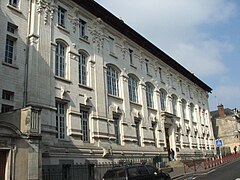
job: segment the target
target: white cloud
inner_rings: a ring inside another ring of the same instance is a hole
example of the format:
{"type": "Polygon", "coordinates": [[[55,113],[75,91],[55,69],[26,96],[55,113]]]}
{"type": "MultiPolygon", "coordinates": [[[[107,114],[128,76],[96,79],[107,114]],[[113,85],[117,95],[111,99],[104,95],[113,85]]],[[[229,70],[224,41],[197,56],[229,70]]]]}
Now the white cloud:
{"type": "Polygon", "coordinates": [[[216,109],[218,104],[223,104],[225,108],[240,108],[239,104],[240,100],[239,91],[240,93],[240,88],[238,85],[232,84],[225,84],[216,88],[213,93],[210,97],[210,109],[216,109]]]}
{"type": "Polygon", "coordinates": [[[186,67],[189,71],[193,71],[198,76],[205,77],[227,72],[226,67],[222,58],[222,53],[232,49],[231,45],[226,42],[222,42],[213,38],[211,34],[204,31],[203,27],[216,25],[218,23],[225,23],[229,18],[233,16],[236,11],[235,5],[226,0],[202,0],[198,1],[188,0],[183,0],[179,1],[173,0],[151,0],[147,1],[131,0],[123,0],[119,1],[107,0],[97,0],[101,3],[118,17],[122,17],[124,21],[138,32],[156,45],[161,49],[186,67]]]}

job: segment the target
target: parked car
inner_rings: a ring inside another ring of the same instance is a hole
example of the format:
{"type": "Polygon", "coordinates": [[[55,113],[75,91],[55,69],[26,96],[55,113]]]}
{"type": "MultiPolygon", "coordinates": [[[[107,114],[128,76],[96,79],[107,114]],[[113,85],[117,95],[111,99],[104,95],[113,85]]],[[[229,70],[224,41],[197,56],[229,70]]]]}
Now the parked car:
{"type": "Polygon", "coordinates": [[[103,177],[103,180],[171,180],[171,178],[168,174],[158,170],[158,169],[150,165],[134,165],[130,166],[125,166],[117,167],[107,170],[103,177]]]}

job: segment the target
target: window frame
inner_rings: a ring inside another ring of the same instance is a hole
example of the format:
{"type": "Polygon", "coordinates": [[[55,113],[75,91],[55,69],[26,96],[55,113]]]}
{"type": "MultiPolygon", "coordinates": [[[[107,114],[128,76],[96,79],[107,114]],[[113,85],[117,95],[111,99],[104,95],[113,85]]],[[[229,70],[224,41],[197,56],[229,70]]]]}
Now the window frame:
{"type": "Polygon", "coordinates": [[[154,88],[151,84],[147,83],[146,86],[146,95],[147,107],[150,108],[154,108],[153,96],[154,88]]]}
{"type": "Polygon", "coordinates": [[[177,96],[176,95],[172,95],[172,110],[173,112],[172,113],[177,116],[177,96]]]}
{"type": "Polygon", "coordinates": [[[141,146],[141,136],[140,127],[140,123],[141,123],[139,119],[135,118],[134,120],[135,126],[136,137],[137,141],[137,145],[141,146]]]}
{"type": "Polygon", "coordinates": [[[107,78],[107,93],[114,96],[119,97],[119,73],[117,69],[111,66],[107,66],[107,74],[106,72],[107,78]]]}
{"type": "Polygon", "coordinates": [[[120,145],[121,144],[120,131],[120,116],[113,114],[113,118],[114,130],[115,135],[116,139],[115,138],[115,143],[120,145]]]}
{"type": "Polygon", "coordinates": [[[133,102],[138,103],[138,81],[134,76],[130,75],[129,74],[128,82],[129,98],[130,101],[133,102]]]}
{"type": "Polygon", "coordinates": [[[149,60],[147,59],[145,59],[145,63],[146,73],[149,74],[149,60]]]}
{"type": "Polygon", "coordinates": [[[55,102],[56,106],[56,132],[57,130],[56,138],[61,139],[65,139],[66,137],[66,111],[67,111],[66,107],[66,103],[64,103],[60,101],[57,101],[55,102]]]}
{"type": "Polygon", "coordinates": [[[87,59],[87,56],[85,54],[81,53],[79,53],[79,65],[78,63],[79,72],[78,70],[79,76],[79,84],[84,85],[86,86],[87,84],[87,61],[88,63],[87,59]]]}
{"type": "Polygon", "coordinates": [[[109,36],[109,48],[110,54],[114,55],[115,53],[115,39],[113,37],[109,36]]]}
{"type": "Polygon", "coordinates": [[[6,90],[3,89],[2,92],[2,99],[12,101],[14,100],[14,92],[6,90]]]}
{"type": "Polygon", "coordinates": [[[5,113],[13,110],[14,108],[14,106],[6,104],[2,104],[1,109],[1,113],[5,113]]]}
{"type": "Polygon", "coordinates": [[[160,90],[160,99],[161,109],[162,111],[166,111],[166,96],[167,98],[166,92],[165,92],[162,90],[160,90]]]}
{"type": "Polygon", "coordinates": [[[13,6],[14,7],[18,7],[19,3],[19,0],[9,0],[9,5],[13,6]]]}
{"type": "Polygon", "coordinates": [[[67,51],[66,45],[60,42],[57,42],[55,56],[55,75],[59,77],[64,78],[66,77],[66,49],[67,51]]]}
{"type": "Polygon", "coordinates": [[[192,122],[196,122],[195,119],[195,109],[194,104],[191,103],[190,105],[191,113],[191,120],[192,122]]]}
{"type": "Polygon", "coordinates": [[[6,39],[5,45],[5,49],[4,62],[8,64],[13,64],[15,59],[16,59],[16,44],[17,38],[14,37],[7,34],[6,39]]]}
{"type": "Polygon", "coordinates": [[[86,35],[86,26],[87,22],[80,18],[79,19],[79,36],[80,38],[84,38],[86,35]]]}
{"type": "Polygon", "coordinates": [[[182,99],[182,109],[183,119],[186,119],[187,117],[187,103],[185,99],[182,99]]]}
{"type": "Polygon", "coordinates": [[[89,120],[89,111],[84,109],[83,108],[82,110],[80,106],[81,121],[81,126],[82,138],[81,138],[83,142],[88,143],[90,143],[90,132],[89,123],[90,125],[89,120]]]}
{"type": "Polygon", "coordinates": [[[67,10],[60,6],[58,6],[58,25],[65,28],[66,26],[66,14],[67,10]]]}
{"type": "Polygon", "coordinates": [[[133,50],[129,48],[128,51],[129,49],[129,59],[130,65],[131,65],[135,64],[133,62],[133,50]]]}

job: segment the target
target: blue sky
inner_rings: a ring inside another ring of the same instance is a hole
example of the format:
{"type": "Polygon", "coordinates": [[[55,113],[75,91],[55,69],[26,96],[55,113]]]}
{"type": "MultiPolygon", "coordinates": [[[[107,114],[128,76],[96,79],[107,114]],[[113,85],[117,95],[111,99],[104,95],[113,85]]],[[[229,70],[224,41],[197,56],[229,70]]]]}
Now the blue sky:
{"type": "Polygon", "coordinates": [[[181,64],[207,84],[213,89],[209,99],[210,110],[215,110],[218,104],[222,104],[227,108],[240,108],[240,70],[240,1],[238,0],[150,0],[146,1],[132,0],[95,0],[100,4],[111,12],[116,16],[122,18],[126,24],[127,24],[181,64]]]}

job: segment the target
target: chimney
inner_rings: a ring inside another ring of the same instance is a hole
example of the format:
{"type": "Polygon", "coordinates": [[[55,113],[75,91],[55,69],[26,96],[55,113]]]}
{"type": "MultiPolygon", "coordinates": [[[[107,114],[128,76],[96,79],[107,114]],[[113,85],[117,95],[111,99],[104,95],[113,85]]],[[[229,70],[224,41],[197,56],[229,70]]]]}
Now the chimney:
{"type": "Polygon", "coordinates": [[[217,106],[218,110],[219,118],[224,118],[226,116],[224,110],[224,106],[221,104],[217,106]]]}

